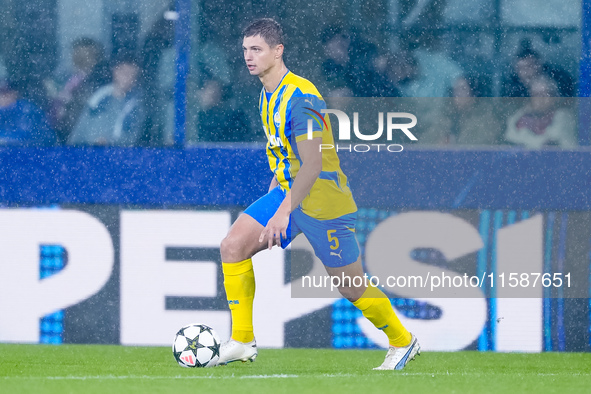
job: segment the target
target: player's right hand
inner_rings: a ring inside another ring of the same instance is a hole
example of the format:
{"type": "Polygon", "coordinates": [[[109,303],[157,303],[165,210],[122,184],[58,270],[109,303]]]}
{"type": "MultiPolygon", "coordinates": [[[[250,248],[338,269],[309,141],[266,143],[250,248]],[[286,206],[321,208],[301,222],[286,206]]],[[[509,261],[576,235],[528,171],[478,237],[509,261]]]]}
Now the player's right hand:
{"type": "Polygon", "coordinates": [[[259,238],[259,242],[263,243],[266,239],[268,244],[268,249],[272,249],[273,245],[281,246],[281,237],[287,240],[287,229],[289,222],[290,217],[289,213],[285,214],[280,208],[275,214],[269,221],[266,226],[261,233],[259,238]]]}

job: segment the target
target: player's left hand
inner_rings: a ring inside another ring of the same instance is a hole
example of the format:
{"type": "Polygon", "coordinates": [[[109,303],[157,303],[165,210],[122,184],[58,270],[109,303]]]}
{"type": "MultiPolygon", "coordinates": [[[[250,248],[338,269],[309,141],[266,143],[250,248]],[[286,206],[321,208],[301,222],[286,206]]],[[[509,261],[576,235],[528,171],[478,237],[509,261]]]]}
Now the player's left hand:
{"type": "Polygon", "coordinates": [[[281,236],[283,239],[287,239],[287,230],[289,223],[290,216],[289,213],[286,213],[279,209],[269,221],[266,226],[261,233],[259,239],[260,244],[266,240],[268,244],[268,249],[271,249],[273,245],[281,246],[281,236]]]}

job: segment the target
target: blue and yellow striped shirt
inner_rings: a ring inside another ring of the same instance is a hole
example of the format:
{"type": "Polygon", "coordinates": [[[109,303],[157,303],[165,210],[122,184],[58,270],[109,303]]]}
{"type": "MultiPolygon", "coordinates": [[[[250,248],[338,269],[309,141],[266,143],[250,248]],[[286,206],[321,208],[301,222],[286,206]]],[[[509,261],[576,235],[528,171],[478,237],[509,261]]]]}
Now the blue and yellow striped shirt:
{"type": "MultiPolygon", "coordinates": [[[[270,167],[281,187],[286,192],[290,189],[301,166],[301,159],[297,150],[297,143],[308,138],[307,119],[313,119],[307,115],[314,113],[319,114],[321,109],[325,109],[326,105],[321,95],[311,82],[288,71],[274,92],[268,94],[263,87],[261,93],[259,107],[265,133],[268,141],[266,147],[270,167]]],[[[301,208],[305,214],[320,220],[329,220],[357,211],[347,179],[340,167],[339,159],[334,149],[322,149],[322,171],[306,198],[302,201],[301,208]]],[[[311,129],[313,137],[322,137],[322,143],[335,146],[328,114],[324,114],[322,123],[317,121],[311,129]]]]}

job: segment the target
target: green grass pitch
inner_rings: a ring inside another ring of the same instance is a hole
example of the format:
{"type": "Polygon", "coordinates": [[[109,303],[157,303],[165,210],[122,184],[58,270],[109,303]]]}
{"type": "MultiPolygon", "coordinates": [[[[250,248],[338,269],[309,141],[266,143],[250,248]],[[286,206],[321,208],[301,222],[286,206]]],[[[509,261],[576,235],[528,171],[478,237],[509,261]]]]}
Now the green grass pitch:
{"type": "Polygon", "coordinates": [[[174,360],[170,348],[85,345],[63,345],[59,346],[0,344],[0,393],[109,393],[322,393],[438,393],[578,393],[591,393],[591,353],[502,354],[498,353],[461,352],[447,353],[425,352],[407,365],[404,371],[373,371],[372,367],[380,365],[386,351],[362,350],[286,349],[281,350],[261,349],[255,363],[233,363],[223,367],[196,369],[180,368],[174,360]]]}

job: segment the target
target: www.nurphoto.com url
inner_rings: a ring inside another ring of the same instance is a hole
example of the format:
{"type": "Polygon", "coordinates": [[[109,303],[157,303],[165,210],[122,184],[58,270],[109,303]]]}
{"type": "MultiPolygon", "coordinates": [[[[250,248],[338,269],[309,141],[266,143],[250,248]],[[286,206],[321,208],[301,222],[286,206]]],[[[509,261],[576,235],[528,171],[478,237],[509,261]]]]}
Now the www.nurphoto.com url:
{"type": "Polygon", "coordinates": [[[425,275],[410,275],[388,276],[385,281],[380,281],[380,277],[367,275],[351,277],[344,274],[340,276],[303,276],[301,284],[302,288],[312,288],[329,287],[333,290],[342,287],[365,287],[369,286],[395,288],[424,288],[432,291],[442,288],[533,288],[538,287],[550,288],[571,287],[571,273],[509,273],[505,272],[497,273],[490,273],[484,272],[479,275],[450,275],[444,272],[433,274],[429,272],[425,275]]]}

